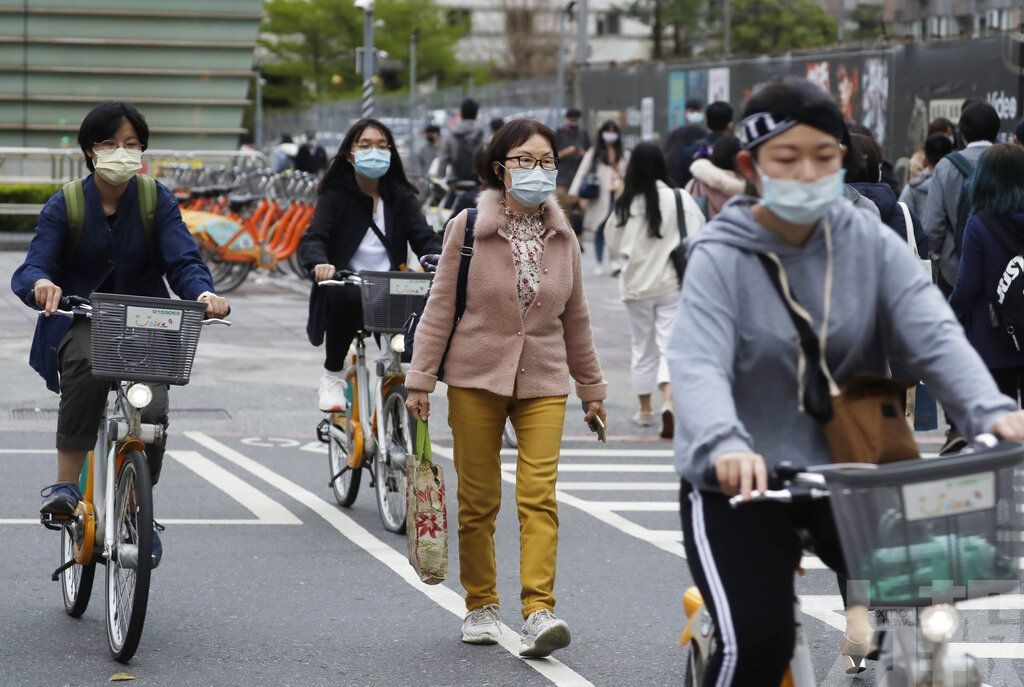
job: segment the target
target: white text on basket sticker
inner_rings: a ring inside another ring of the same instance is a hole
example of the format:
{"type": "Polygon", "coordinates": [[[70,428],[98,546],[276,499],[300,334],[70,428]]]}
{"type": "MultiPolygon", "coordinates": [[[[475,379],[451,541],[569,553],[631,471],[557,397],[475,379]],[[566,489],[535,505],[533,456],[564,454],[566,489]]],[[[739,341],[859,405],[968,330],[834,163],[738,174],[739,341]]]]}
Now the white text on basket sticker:
{"type": "Polygon", "coordinates": [[[392,295],[427,295],[432,281],[426,279],[390,279],[389,292],[392,295]]]}
{"type": "Polygon", "coordinates": [[[179,331],[180,329],[183,311],[179,310],[128,306],[127,311],[126,326],[133,328],[154,329],[172,331],[179,331]]]}
{"type": "Polygon", "coordinates": [[[908,521],[913,521],[991,509],[995,507],[995,473],[989,472],[905,485],[902,487],[905,515],[908,521]]]}

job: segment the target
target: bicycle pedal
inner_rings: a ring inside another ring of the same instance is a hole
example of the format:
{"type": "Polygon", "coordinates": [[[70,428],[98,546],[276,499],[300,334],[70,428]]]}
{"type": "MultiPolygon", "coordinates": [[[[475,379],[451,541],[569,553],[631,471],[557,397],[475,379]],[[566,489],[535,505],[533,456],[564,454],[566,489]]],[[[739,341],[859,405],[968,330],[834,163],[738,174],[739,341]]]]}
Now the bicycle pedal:
{"type": "Polygon", "coordinates": [[[75,517],[71,515],[48,513],[40,513],[40,523],[46,528],[55,531],[61,531],[65,526],[74,522],[75,517]]]}

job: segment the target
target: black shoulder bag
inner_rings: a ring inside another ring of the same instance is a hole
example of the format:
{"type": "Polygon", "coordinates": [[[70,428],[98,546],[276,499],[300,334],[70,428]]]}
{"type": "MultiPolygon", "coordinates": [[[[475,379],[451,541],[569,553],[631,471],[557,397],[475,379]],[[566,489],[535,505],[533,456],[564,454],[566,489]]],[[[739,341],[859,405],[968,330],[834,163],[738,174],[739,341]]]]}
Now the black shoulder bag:
{"type": "Polygon", "coordinates": [[[674,188],[673,191],[675,198],[678,226],[680,237],[678,246],[674,248],[670,255],[671,262],[676,272],[680,288],[682,287],[683,279],[686,266],[686,255],[684,242],[688,235],[686,223],[681,189],[674,188]]]}

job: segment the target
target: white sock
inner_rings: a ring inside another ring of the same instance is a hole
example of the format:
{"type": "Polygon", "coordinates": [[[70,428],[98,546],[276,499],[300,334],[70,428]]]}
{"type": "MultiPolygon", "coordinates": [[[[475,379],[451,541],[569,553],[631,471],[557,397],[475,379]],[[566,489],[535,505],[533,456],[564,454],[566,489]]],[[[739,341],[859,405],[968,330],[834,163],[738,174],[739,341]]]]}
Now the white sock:
{"type": "Polygon", "coordinates": [[[331,377],[344,381],[345,378],[344,371],[333,371],[324,369],[324,376],[331,377]]]}

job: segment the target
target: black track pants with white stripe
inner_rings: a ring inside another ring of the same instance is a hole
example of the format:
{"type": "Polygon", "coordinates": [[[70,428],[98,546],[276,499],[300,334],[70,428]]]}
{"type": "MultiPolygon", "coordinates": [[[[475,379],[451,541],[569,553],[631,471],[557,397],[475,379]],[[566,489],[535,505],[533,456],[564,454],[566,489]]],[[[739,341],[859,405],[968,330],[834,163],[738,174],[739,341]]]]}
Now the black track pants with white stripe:
{"type": "Polygon", "coordinates": [[[695,490],[684,480],[681,487],[681,513],[685,551],[691,572],[715,621],[717,651],[711,658],[703,687],[768,687],[780,684],[792,657],[795,642],[794,577],[803,552],[798,531],[806,530],[813,538],[815,551],[825,564],[840,574],[844,573],[844,565],[828,501],[805,502],[796,504],[756,503],[733,509],[724,495],[695,490]]]}

